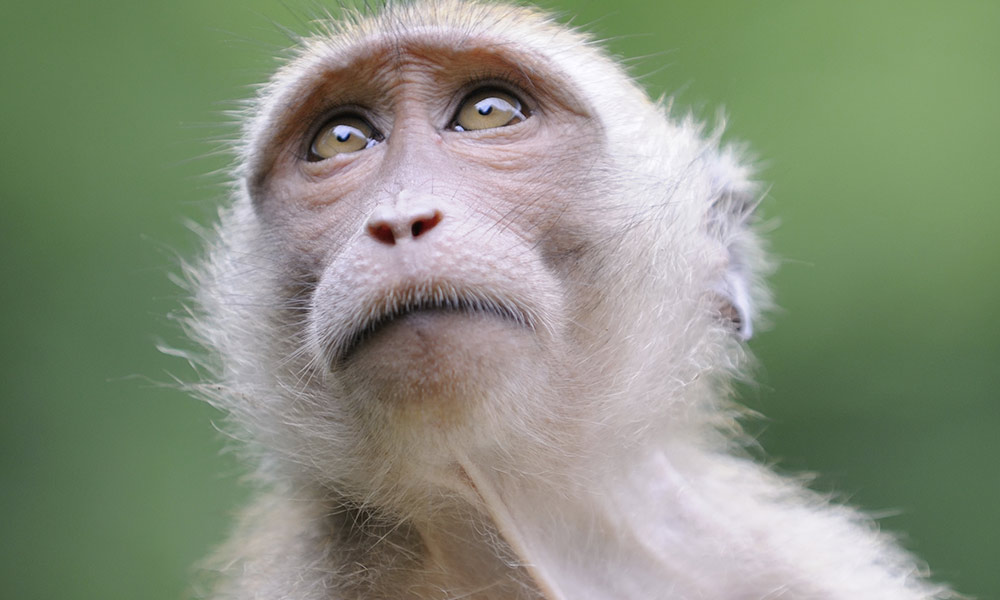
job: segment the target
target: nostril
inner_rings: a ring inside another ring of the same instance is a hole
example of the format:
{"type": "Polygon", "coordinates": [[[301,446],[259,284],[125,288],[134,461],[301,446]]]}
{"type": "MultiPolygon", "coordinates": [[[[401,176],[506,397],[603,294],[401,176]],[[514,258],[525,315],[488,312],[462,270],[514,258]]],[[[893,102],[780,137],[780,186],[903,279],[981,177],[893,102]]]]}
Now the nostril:
{"type": "Polygon", "coordinates": [[[435,210],[430,216],[422,217],[415,219],[411,226],[411,234],[413,238],[419,237],[419,236],[436,226],[441,220],[441,213],[435,210]]]}
{"type": "Polygon", "coordinates": [[[390,226],[383,222],[369,224],[368,229],[369,233],[378,240],[388,245],[395,245],[395,236],[390,226]]]}

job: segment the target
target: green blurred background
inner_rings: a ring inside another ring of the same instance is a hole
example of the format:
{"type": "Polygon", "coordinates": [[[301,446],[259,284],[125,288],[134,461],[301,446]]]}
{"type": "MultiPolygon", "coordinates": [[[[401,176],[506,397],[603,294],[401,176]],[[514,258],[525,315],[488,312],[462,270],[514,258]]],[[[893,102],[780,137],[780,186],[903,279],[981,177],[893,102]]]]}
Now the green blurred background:
{"type": "MultiPolygon", "coordinates": [[[[676,93],[678,105],[711,119],[722,106],[729,115],[729,139],[748,141],[763,165],[761,178],[773,184],[764,212],[781,223],[770,237],[783,265],[774,280],[781,309],[772,316],[775,326],[752,341],[761,361],[760,386],[745,391],[747,404],[770,417],[754,426],[766,449],[788,470],[820,471],[819,487],[888,517],[882,521],[961,591],[982,598],[1000,598],[1000,368],[1000,263],[998,174],[1000,162],[1000,3],[983,1],[678,2],[553,0],[546,3],[605,38],[616,54],[641,58],[629,63],[653,93],[676,93]]],[[[199,244],[182,220],[209,222],[222,194],[214,140],[232,133],[221,113],[267,75],[283,39],[274,22],[299,27],[304,10],[269,1],[178,0],[154,2],[52,0],[41,5],[10,1],[0,4],[0,375],[0,595],[4,598],[184,598],[196,561],[224,537],[234,509],[245,496],[238,467],[212,423],[219,415],[163,383],[192,376],[183,362],[157,353],[156,340],[179,341],[178,329],[165,315],[183,302],[183,293],[167,280],[181,256],[196,256],[199,244]]]]}

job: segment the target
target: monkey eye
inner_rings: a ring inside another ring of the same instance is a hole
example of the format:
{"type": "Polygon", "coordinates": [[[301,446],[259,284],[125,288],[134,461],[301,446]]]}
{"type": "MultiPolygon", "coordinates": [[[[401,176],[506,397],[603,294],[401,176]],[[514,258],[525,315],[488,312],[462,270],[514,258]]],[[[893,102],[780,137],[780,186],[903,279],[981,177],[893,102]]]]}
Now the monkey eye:
{"type": "Polygon", "coordinates": [[[313,140],[310,149],[310,160],[315,161],[327,159],[339,154],[352,153],[371,147],[384,139],[367,121],[357,116],[336,116],[323,126],[313,140]]]}
{"type": "Polygon", "coordinates": [[[511,94],[494,89],[482,89],[474,92],[463,100],[454,121],[453,128],[457,131],[467,131],[497,128],[515,124],[526,119],[527,115],[520,100],[511,94]]]}

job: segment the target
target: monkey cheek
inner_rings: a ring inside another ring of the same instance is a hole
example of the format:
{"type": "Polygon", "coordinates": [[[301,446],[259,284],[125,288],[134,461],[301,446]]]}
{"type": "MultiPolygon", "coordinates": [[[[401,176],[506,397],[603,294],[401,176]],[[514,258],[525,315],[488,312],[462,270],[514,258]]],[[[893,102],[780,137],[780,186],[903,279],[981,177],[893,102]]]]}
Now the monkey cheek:
{"type": "Polygon", "coordinates": [[[402,317],[384,326],[358,347],[349,360],[337,366],[334,374],[352,391],[367,396],[367,401],[377,405],[373,409],[394,419],[438,429],[459,427],[497,409],[497,398],[531,385],[543,369],[544,349],[535,332],[526,326],[493,316],[436,311],[424,311],[402,317]]]}

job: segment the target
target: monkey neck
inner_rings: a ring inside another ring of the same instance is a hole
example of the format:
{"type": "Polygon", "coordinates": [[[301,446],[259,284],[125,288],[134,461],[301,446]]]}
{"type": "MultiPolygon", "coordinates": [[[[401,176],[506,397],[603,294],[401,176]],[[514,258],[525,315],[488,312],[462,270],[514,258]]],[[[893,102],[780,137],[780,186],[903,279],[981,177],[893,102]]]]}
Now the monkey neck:
{"type": "Polygon", "coordinates": [[[517,560],[506,564],[517,564],[527,575],[538,597],[548,600],[578,600],[592,598],[637,597],[661,585],[664,569],[669,568],[656,553],[652,537],[653,523],[645,522],[644,504],[657,502],[657,498],[649,494],[649,482],[611,471],[602,476],[596,472],[586,473],[587,483],[567,489],[565,478],[557,488],[549,481],[531,477],[519,477],[493,469],[484,469],[470,463],[462,466],[473,484],[491,523],[517,560]]]}
{"type": "MultiPolygon", "coordinates": [[[[366,533],[357,528],[358,515],[342,517],[352,521],[347,528],[369,541],[351,545],[364,551],[352,562],[367,564],[369,578],[374,572],[384,579],[376,583],[377,597],[414,597],[423,599],[460,597],[478,600],[510,599],[583,600],[591,598],[644,597],[662,585],[664,572],[672,572],[672,581],[691,579],[690,565],[680,564],[664,554],[662,519],[672,519],[668,491],[650,492],[650,477],[662,478],[663,453],[653,453],[635,466],[602,476],[593,473],[576,488],[568,489],[564,478],[557,486],[548,478],[512,474],[463,460],[461,466],[475,498],[451,495],[428,511],[403,519],[375,519],[380,524],[366,533]]],[[[697,589],[700,585],[692,581],[688,589],[697,589]]]]}

